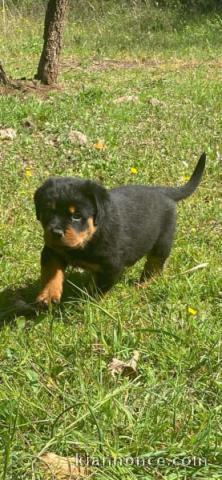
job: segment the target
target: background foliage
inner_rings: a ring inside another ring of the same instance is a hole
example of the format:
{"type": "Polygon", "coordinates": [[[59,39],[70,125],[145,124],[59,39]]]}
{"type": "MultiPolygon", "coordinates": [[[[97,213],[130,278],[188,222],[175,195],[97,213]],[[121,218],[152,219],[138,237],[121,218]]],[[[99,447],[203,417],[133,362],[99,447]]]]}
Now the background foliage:
{"type": "MultiPolygon", "coordinates": [[[[94,11],[98,9],[102,12],[105,9],[109,8],[110,5],[122,6],[122,7],[131,9],[133,7],[137,7],[139,8],[144,5],[148,8],[153,7],[159,9],[163,8],[172,9],[183,9],[183,11],[188,13],[195,12],[207,12],[221,8],[221,0],[158,0],[160,1],[152,0],[83,0],[70,0],[70,8],[74,13],[79,12],[94,11]]],[[[38,2],[31,0],[8,0],[7,4],[21,8],[26,8],[34,11],[47,4],[47,0],[38,0],[38,2]]]]}

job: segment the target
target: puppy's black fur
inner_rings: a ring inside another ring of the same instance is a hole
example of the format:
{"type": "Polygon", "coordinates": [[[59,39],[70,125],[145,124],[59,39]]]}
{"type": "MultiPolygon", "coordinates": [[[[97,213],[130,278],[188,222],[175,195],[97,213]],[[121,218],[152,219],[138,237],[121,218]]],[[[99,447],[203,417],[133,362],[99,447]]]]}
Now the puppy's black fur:
{"type": "Polygon", "coordinates": [[[108,190],[104,187],[92,181],[69,177],[65,178],[56,177],[48,178],[36,192],[34,198],[37,217],[41,222],[44,230],[45,245],[43,249],[41,258],[42,274],[42,289],[38,297],[38,301],[47,303],[60,300],[65,269],[67,265],[78,266],[93,272],[98,288],[102,291],[108,290],[120,277],[125,267],[130,266],[146,255],[147,259],[140,281],[151,278],[155,273],[162,269],[165,262],[170,253],[176,224],[176,203],[192,194],[200,182],[205,166],[206,155],[202,154],[190,180],[182,187],[172,187],[129,185],[108,190]]]}

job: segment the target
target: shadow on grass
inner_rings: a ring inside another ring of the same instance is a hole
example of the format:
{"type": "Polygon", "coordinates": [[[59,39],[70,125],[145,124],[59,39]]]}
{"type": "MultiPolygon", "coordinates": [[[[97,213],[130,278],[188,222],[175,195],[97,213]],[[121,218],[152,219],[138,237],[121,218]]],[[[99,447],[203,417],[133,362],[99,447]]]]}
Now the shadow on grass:
{"type": "MultiPolygon", "coordinates": [[[[21,316],[34,321],[38,316],[44,312],[47,312],[47,308],[42,310],[36,303],[35,300],[40,288],[40,284],[39,279],[35,281],[31,280],[27,282],[27,286],[15,288],[9,287],[0,292],[0,328],[9,323],[13,323],[17,317],[21,316]]],[[[73,272],[68,274],[65,281],[62,302],[70,301],[70,298],[81,301],[85,292],[87,292],[87,287],[89,283],[89,275],[86,273],[73,272]]]]}

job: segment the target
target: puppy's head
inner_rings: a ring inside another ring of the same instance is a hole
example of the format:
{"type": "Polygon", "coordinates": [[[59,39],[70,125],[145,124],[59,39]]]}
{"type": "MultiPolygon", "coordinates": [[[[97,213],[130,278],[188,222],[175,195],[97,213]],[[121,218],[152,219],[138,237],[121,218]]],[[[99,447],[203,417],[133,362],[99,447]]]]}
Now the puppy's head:
{"type": "Polygon", "coordinates": [[[93,181],[69,177],[52,177],[45,181],[41,187],[36,190],[34,197],[37,218],[43,226],[45,243],[50,247],[55,248],[67,247],[72,248],[83,248],[92,238],[101,225],[105,217],[106,205],[109,199],[108,191],[103,187],[93,181]]]}

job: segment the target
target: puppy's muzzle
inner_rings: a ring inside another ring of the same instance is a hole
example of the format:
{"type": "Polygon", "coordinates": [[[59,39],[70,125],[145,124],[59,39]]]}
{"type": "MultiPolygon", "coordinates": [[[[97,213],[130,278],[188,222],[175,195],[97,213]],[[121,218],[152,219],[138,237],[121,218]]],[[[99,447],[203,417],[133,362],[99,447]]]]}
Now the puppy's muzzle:
{"type": "Polygon", "coordinates": [[[64,237],[64,233],[63,230],[57,227],[52,227],[50,230],[50,234],[51,234],[53,238],[58,239],[62,239],[60,238],[64,237]]]}
{"type": "Polygon", "coordinates": [[[65,234],[64,233],[63,229],[60,228],[55,226],[51,226],[50,228],[46,228],[44,232],[44,236],[45,242],[50,248],[50,246],[59,245],[63,242],[65,234]]]}

